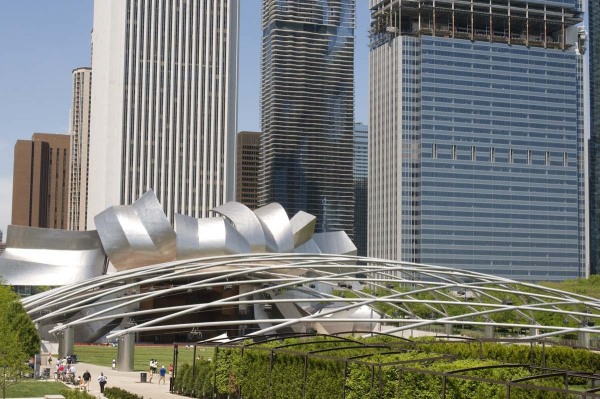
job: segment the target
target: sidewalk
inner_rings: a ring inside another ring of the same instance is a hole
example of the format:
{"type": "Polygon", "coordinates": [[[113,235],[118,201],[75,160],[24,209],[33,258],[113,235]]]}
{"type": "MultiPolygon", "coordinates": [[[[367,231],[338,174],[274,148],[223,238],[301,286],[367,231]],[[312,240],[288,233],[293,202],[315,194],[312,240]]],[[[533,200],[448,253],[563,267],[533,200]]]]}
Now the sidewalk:
{"type": "Polygon", "coordinates": [[[157,374],[154,375],[152,382],[140,383],[140,372],[120,372],[116,370],[112,370],[111,367],[105,367],[78,362],[76,365],[76,375],[80,376],[87,370],[91,373],[90,394],[99,398],[105,398],[100,393],[98,378],[102,371],[107,378],[107,383],[105,387],[118,387],[125,390],[143,397],[146,399],[176,399],[185,397],[169,393],[169,373],[165,378],[165,384],[158,384],[160,376],[157,374]]]}

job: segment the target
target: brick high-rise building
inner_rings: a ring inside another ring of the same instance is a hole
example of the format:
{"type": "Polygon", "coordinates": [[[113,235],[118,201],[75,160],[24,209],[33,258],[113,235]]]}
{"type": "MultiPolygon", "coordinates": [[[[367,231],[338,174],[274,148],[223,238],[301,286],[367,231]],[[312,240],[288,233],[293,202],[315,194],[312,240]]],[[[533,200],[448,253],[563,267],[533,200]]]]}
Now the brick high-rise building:
{"type": "Polygon", "coordinates": [[[63,229],[67,229],[68,189],[69,161],[69,152],[70,142],[69,135],[59,134],[34,133],[31,140],[18,140],[15,146],[14,155],[13,186],[12,215],[12,224],[19,225],[63,229]]]}
{"type": "Polygon", "coordinates": [[[236,149],[236,201],[241,203],[247,206],[251,209],[256,209],[258,206],[258,184],[259,162],[260,136],[260,132],[243,131],[237,134],[236,149]]]}

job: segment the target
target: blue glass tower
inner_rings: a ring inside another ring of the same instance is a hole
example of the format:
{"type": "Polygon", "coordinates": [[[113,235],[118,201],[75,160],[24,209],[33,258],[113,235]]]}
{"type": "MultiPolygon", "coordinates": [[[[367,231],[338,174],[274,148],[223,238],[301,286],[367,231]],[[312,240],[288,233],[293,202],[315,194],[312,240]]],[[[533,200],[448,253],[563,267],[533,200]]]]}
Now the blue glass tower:
{"type": "Polygon", "coordinates": [[[370,66],[371,74],[369,196],[369,255],[460,268],[522,280],[560,280],[586,276],[585,175],[583,103],[583,59],[578,48],[578,27],[582,15],[575,0],[547,1],[543,0],[473,1],[469,3],[451,0],[422,1],[402,0],[371,0],[372,13],[370,66]]]}
{"type": "Polygon", "coordinates": [[[596,1],[589,1],[588,6],[589,46],[590,78],[590,120],[589,163],[590,171],[589,175],[590,185],[589,189],[590,197],[589,215],[590,219],[590,272],[593,274],[600,274],[600,233],[600,4],[596,1]]]}
{"type": "Polygon", "coordinates": [[[354,209],[353,174],[354,54],[355,0],[264,0],[262,12],[263,43],[262,48],[261,120],[262,124],[261,147],[261,165],[259,179],[259,205],[277,201],[292,215],[301,210],[311,213],[317,217],[316,231],[344,230],[352,236],[354,209]]]}
{"type": "Polygon", "coordinates": [[[354,128],[354,190],[355,200],[354,223],[354,242],[357,248],[357,254],[360,256],[366,256],[367,252],[367,228],[368,206],[368,126],[361,123],[355,123],[354,128]]]}

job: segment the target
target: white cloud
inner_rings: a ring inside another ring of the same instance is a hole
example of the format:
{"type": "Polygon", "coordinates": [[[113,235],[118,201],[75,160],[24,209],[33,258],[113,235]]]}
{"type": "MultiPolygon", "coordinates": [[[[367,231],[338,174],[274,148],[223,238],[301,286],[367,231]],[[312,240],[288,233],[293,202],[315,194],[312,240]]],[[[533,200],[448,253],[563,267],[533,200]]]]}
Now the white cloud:
{"type": "Polygon", "coordinates": [[[7,225],[10,224],[11,219],[12,207],[12,177],[0,176],[0,228],[4,233],[3,241],[6,241],[6,237],[7,225]]]}

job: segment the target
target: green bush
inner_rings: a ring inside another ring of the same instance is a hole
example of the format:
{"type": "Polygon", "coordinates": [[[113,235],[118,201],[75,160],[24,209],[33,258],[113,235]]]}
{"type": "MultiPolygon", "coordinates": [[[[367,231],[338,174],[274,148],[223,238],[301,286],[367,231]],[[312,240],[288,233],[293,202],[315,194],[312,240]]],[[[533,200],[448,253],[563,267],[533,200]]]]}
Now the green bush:
{"type": "Polygon", "coordinates": [[[105,387],[104,392],[104,396],[105,396],[109,399],[143,399],[143,397],[137,395],[117,387],[105,387]]]}
{"type": "MultiPolygon", "coordinates": [[[[430,338],[418,340],[418,351],[413,350],[413,343],[386,336],[352,340],[318,337],[303,340],[298,338],[267,342],[246,347],[220,348],[213,355],[214,362],[198,361],[193,374],[190,365],[180,365],[175,382],[175,391],[200,399],[213,398],[213,389],[219,398],[261,399],[267,397],[275,399],[339,399],[411,398],[424,399],[441,397],[445,374],[445,392],[448,399],[471,398],[498,399],[506,397],[507,386],[501,382],[533,375],[529,365],[540,366],[545,355],[546,366],[552,368],[593,372],[599,368],[598,356],[588,351],[561,347],[546,347],[543,355],[540,346],[469,342],[451,343],[430,338]],[[477,377],[498,383],[473,380],[467,377],[477,377]],[[448,354],[447,358],[430,360],[442,354],[448,354]],[[509,363],[523,366],[502,366],[509,363]]],[[[512,387],[510,397],[514,399],[551,399],[565,397],[553,392],[512,387]]],[[[530,385],[558,388],[564,388],[564,378],[554,377],[529,380],[530,385]]]]}
{"type": "Polygon", "coordinates": [[[194,385],[194,389],[195,397],[201,399],[205,399],[212,398],[213,388],[213,380],[214,376],[213,367],[213,362],[202,360],[198,362],[197,361],[196,365],[194,385]]]}
{"type": "Polygon", "coordinates": [[[77,389],[72,389],[66,388],[62,390],[61,391],[61,395],[66,399],[95,399],[95,397],[87,392],[81,391],[77,389]]]}

